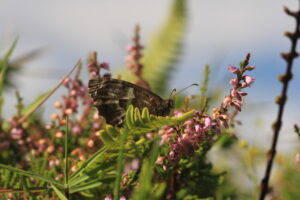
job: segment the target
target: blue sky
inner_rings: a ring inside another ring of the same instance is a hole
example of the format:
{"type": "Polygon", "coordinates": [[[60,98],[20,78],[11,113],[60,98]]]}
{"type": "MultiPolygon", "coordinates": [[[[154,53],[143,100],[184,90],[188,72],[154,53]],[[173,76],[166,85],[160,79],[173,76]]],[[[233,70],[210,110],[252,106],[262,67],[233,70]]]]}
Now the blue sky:
{"type": "MultiPolygon", "coordinates": [[[[57,83],[79,58],[85,59],[89,52],[94,50],[98,51],[100,60],[109,62],[113,69],[123,66],[126,53],[124,48],[130,41],[134,25],[138,23],[142,26],[141,36],[144,44],[163,22],[167,14],[171,0],[153,0],[149,1],[143,0],[111,1],[99,0],[45,1],[29,0],[25,1],[7,0],[0,0],[1,4],[0,11],[0,52],[3,53],[17,35],[20,37],[19,42],[13,57],[17,57],[31,50],[44,47],[45,52],[41,57],[27,64],[23,75],[15,80],[27,103],[33,100],[37,94],[44,92],[57,83]]],[[[229,87],[228,80],[224,79],[224,75],[230,75],[226,70],[229,64],[236,65],[242,60],[248,52],[252,53],[251,64],[258,68],[250,74],[256,78],[256,83],[247,91],[249,95],[246,100],[246,107],[239,117],[244,121],[242,137],[256,141],[257,135],[262,140],[269,140],[271,131],[270,125],[275,118],[277,108],[273,99],[281,92],[281,86],[275,78],[284,71],[286,65],[279,55],[283,51],[288,51],[290,47],[290,41],[283,35],[283,31],[294,30],[294,20],[283,13],[284,4],[293,10],[298,9],[297,0],[253,0],[249,1],[233,0],[222,1],[218,0],[188,0],[188,25],[185,40],[184,53],[170,84],[170,88],[182,88],[192,83],[201,81],[201,74],[205,64],[209,64],[218,75],[212,78],[212,87],[229,87]],[[256,122],[263,121],[259,127],[256,122]]],[[[287,136],[282,139],[284,144],[295,139],[291,124],[300,123],[299,104],[300,95],[299,90],[300,75],[299,61],[297,60],[294,66],[294,78],[291,83],[289,93],[289,99],[286,110],[283,130],[287,136]]],[[[13,112],[15,102],[12,94],[7,94],[5,110],[8,117],[13,112]]],[[[46,113],[51,112],[53,103],[63,91],[61,90],[53,97],[48,102],[46,113]]],[[[186,92],[191,94],[198,90],[194,88],[186,92]]]]}

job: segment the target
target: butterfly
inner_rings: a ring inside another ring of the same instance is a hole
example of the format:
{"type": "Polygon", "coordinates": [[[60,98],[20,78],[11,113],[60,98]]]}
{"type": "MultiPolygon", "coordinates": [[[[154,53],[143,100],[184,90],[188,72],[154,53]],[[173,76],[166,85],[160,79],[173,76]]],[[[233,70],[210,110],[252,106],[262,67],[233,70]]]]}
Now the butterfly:
{"type": "Polygon", "coordinates": [[[141,111],[145,107],[149,108],[149,113],[153,115],[160,116],[167,116],[171,110],[174,106],[174,102],[171,98],[165,100],[156,94],[146,89],[139,86],[126,81],[103,76],[104,77],[99,77],[90,79],[88,85],[89,89],[89,93],[93,100],[94,106],[98,109],[98,113],[105,118],[107,123],[116,126],[120,127],[123,125],[126,111],[130,103],[141,111]]]}

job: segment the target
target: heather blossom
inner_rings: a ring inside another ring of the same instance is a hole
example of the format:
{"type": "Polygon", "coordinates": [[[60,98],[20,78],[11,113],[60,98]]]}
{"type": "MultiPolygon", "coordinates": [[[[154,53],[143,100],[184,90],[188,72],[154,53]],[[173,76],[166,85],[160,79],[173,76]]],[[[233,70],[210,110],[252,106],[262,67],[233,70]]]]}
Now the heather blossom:
{"type": "Polygon", "coordinates": [[[139,34],[140,28],[138,25],[136,25],[135,30],[135,34],[132,40],[134,44],[132,45],[127,46],[126,50],[130,53],[129,54],[125,59],[127,68],[131,70],[132,74],[136,76],[137,78],[137,80],[133,83],[140,86],[146,89],[150,89],[150,87],[147,81],[143,79],[142,74],[142,70],[143,66],[140,61],[140,60],[142,57],[142,52],[143,47],[140,43],[140,38],[139,34]]]}
{"type": "MultiPolygon", "coordinates": [[[[231,79],[230,84],[234,87],[230,89],[229,95],[225,97],[219,108],[213,108],[213,112],[211,116],[201,111],[196,111],[191,119],[187,120],[184,124],[178,127],[167,127],[163,133],[161,144],[167,141],[171,149],[168,156],[170,160],[176,160],[184,156],[192,155],[200,146],[204,142],[214,143],[214,135],[221,135],[223,128],[228,128],[233,125],[233,118],[239,110],[241,112],[241,108],[244,102],[244,97],[248,94],[240,90],[250,86],[255,80],[254,78],[243,74],[247,71],[250,71],[256,68],[252,66],[248,66],[250,54],[248,54],[244,62],[241,63],[240,69],[233,66],[229,66],[228,70],[232,73],[236,75],[236,77],[231,79]],[[232,114],[228,112],[232,107],[236,111],[232,114]]],[[[178,110],[173,113],[174,116],[180,116],[181,111],[178,110]]],[[[162,162],[156,161],[160,164],[162,162]]]]}

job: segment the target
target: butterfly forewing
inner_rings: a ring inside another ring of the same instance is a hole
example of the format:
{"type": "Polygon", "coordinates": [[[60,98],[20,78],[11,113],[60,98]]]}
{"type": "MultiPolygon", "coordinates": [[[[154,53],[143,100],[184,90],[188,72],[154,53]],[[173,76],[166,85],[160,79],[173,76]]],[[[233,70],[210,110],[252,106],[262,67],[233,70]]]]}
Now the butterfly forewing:
{"type": "Polygon", "coordinates": [[[154,93],[141,87],[125,81],[117,79],[106,78],[102,78],[94,78],[89,81],[89,91],[90,95],[93,99],[95,108],[97,107],[99,114],[105,117],[107,123],[118,126],[121,126],[123,123],[125,114],[127,107],[131,104],[141,110],[146,106],[149,110],[150,114],[157,115],[164,115],[168,114],[170,109],[163,99],[154,93]]]}

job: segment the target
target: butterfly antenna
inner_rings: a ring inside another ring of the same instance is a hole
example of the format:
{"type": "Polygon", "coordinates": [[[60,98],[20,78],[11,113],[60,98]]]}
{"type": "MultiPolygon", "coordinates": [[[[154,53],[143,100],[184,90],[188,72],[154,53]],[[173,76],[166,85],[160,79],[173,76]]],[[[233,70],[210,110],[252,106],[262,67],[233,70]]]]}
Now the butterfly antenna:
{"type": "Polygon", "coordinates": [[[192,84],[184,88],[177,92],[176,92],[176,88],[175,90],[174,88],[171,94],[172,95],[175,91],[176,93],[172,96],[174,97],[176,95],[177,95],[187,89],[193,86],[199,86],[199,85],[195,83],[193,84],[192,84]]]}
{"type": "Polygon", "coordinates": [[[169,99],[172,99],[170,98],[176,94],[174,94],[176,91],[175,87],[170,94],[169,99]]]}

